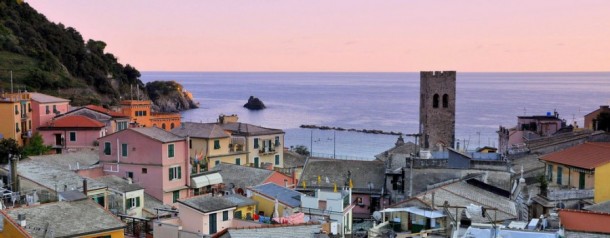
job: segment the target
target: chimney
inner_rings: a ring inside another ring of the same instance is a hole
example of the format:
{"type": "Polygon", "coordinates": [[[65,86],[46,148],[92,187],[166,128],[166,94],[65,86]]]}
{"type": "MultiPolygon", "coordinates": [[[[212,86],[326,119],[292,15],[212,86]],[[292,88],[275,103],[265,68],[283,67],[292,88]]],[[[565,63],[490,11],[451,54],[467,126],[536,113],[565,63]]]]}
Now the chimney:
{"type": "Polygon", "coordinates": [[[88,189],[87,184],[87,180],[85,179],[83,179],[83,192],[86,196],[87,195],[87,191],[88,189]]]}
{"type": "Polygon", "coordinates": [[[19,213],[18,216],[18,221],[21,227],[25,227],[26,225],[26,215],[22,213],[19,213]]]}
{"type": "Polygon", "coordinates": [[[9,155],[10,161],[11,162],[10,167],[11,171],[11,176],[12,188],[13,192],[17,192],[20,191],[19,181],[17,168],[17,164],[19,160],[13,155],[9,155]]]}

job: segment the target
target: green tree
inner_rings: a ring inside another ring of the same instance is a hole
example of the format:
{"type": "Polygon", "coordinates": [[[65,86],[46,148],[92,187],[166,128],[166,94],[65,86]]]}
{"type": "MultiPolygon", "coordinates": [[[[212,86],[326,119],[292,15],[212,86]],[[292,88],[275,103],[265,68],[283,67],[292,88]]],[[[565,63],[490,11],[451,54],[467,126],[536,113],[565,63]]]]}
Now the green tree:
{"type": "Polygon", "coordinates": [[[23,150],[14,139],[10,138],[6,139],[4,139],[0,140],[0,164],[8,164],[9,160],[9,155],[13,156],[13,157],[17,156],[21,158],[23,157],[23,150]]]}
{"type": "Polygon", "coordinates": [[[301,155],[308,156],[310,155],[310,153],[307,147],[303,145],[298,145],[294,147],[294,151],[299,154],[301,155]]]}
{"type": "Polygon", "coordinates": [[[544,196],[547,196],[548,187],[548,183],[547,178],[545,175],[540,175],[537,180],[540,184],[539,186],[540,190],[540,194],[544,196]]]}
{"type": "Polygon", "coordinates": [[[24,145],[23,151],[25,156],[29,156],[42,155],[47,153],[51,150],[50,146],[45,145],[41,135],[37,132],[32,137],[30,141],[25,147],[24,145]]]}
{"type": "Polygon", "coordinates": [[[594,123],[597,123],[597,130],[610,131],[610,113],[605,112],[601,112],[603,113],[598,114],[594,123]]]}

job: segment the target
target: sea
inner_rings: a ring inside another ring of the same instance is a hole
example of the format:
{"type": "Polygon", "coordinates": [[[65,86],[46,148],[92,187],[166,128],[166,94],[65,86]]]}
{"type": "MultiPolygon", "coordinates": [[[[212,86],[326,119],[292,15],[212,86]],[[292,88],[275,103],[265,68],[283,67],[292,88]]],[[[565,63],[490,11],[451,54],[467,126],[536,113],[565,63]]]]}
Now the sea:
{"type": "MultiPolygon", "coordinates": [[[[374,156],[393,147],[398,137],[394,135],[371,134],[349,131],[340,131],[299,128],[304,124],[309,124],[350,129],[382,130],[412,134],[418,133],[419,107],[419,72],[384,73],[338,72],[329,73],[289,72],[142,72],[141,81],[173,80],[183,85],[200,104],[200,108],[182,112],[183,121],[202,122],[216,122],[220,114],[238,114],[239,121],[265,127],[284,129],[285,133],[285,147],[306,146],[314,155],[339,158],[373,160],[374,156]],[[268,108],[252,112],[243,106],[251,95],[260,98],[268,108]]],[[[457,73],[456,136],[462,147],[473,149],[484,146],[496,146],[498,142],[497,130],[499,126],[516,127],[517,116],[528,115],[545,115],[556,112],[569,124],[575,123],[582,128],[585,115],[603,105],[608,105],[610,97],[610,72],[522,73],[457,73]]],[[[405,141],[414,141],[413,137],[406,136],[405,141]]]]}

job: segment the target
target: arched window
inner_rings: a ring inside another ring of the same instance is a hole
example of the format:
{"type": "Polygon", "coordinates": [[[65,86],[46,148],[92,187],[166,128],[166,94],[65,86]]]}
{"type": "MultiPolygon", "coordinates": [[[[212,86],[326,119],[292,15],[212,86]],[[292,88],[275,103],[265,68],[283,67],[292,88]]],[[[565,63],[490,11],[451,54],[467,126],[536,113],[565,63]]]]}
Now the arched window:
{"type": "Polygon", "coordinates": [[[437,94],[436,93],[433,97],[433,108],[438,108],[439,104],[439,95],[437,94]]]}
{"type": "Polygon", "coordinates": [[[448,100],[449,102],[448,95],[446,94],[444,94],[442,99],[443,101],[443,108],[448,108],[448,100]]]}
{"type": "Polygon", "coordinates": [[[166,129],[166,124],[164,122],[162,125],[162,129],[166,129]]]}
{"type": "Polygon", "coordinates": [[[170,124],[170,129],[173,129],[175,126],[175,124],[173,123],[170,124]]]}

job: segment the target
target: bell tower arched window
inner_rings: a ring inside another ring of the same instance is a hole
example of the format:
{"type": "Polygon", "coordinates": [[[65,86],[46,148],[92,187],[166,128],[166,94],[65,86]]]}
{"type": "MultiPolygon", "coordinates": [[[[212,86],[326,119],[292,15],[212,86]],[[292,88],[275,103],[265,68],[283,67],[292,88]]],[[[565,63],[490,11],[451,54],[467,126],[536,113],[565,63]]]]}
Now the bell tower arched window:
{"type": "Polygon", "coordinates": [[[448,98],[448,94],[444,94],[442,100],[443,104],[443,108],[448,108],[448,103],[449,99],[448,98]]]}
{"type": "Polygon", "coordinates": [[[433,108],[438,108],[439,106],[439,95],[437,94],[436,93],[433,97],[433,108]]]}

